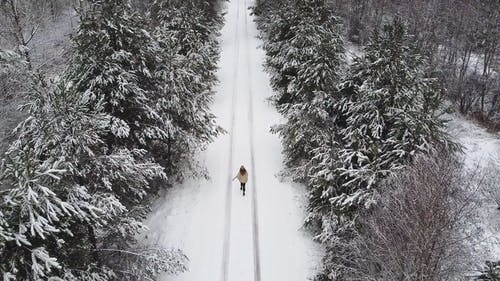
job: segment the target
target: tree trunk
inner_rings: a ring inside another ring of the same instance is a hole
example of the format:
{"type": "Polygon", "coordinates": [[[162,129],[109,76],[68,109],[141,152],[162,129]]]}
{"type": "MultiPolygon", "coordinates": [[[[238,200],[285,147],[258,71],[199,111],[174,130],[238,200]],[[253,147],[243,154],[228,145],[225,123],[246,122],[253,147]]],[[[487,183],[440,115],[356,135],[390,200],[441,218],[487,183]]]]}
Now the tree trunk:
{"type": "Polygon", "coordinates": [[[93,228],[90,224],[88,225],[87,226],[87,230],[89,238],[89,242],[91,243],[90,247],[91,246],[93,262],[96,262],[98,267],[102,266],[101,265],[101,262],[99,256],[99,254],[97,250],[98,248],[97,243],[97,239],[93,228]]]}

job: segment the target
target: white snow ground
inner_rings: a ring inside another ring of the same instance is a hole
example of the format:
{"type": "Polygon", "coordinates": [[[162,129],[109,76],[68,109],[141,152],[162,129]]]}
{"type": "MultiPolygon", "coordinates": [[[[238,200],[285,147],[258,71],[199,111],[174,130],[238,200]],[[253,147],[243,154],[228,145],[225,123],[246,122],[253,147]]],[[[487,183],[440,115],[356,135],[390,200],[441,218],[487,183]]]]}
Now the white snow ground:
{"type": "MultiPolygon", "coordinates": [[[[490,133],[485,129],[457,114],[446,116],[446,118],[451,120],[448,124],[448,129],[455,140],[464,146],[464,163],[466,167],[473,170],[478,169],[492,173],[496,173],[496,180],[490,188],[500,189],[500,182],[498,182],[500,171],[500,134],[490,133]]],[[[479,212],[480,219],[485,236],[480,238],[480,243],[476,248],[481,258],[479,266],[483,266],[484,259],[495,260],[500,260],[500,210],[497,209],[497,205],[492,198],[485,194],[479,194],[478,197],[483,197],[484,201],[479,212]]]]}
{"type": "Polygon", "coordinates": [[[159,280],[171,280],[208,281],[215,280],[238,281],[258,280],[271,281],[304,281],[313,275],[322,255],[318,245],[301,228],[304,216],[305,193],[303,187],[282,182],[275,176],[283,169],[280,140],[268,131],[270,126],[281,121],[280,116],[266,100],[272,94],[268,77],[263,70],[264,52],[258,48],[261,43],[257,38],[257,30],[248,9],[252,2],[245,0],[233,0],[228,3],[226,21],[221,40],[222,53],[218,75],[220,82],[212,109],[218,117],[219,124],[229,133],[219,138],[200,156],[210,172],[210,180],[191,180],[166,192],[154,205],[152,214],[146,223],[150,229],[142,235],[145,243],[181,248],[190,258],[189,271],[178,276],[162,276],[159,280]],[[240,192],[239,183],[231,181],[241,164],[246,166],[250,176],[245,198],[240,192]]]}

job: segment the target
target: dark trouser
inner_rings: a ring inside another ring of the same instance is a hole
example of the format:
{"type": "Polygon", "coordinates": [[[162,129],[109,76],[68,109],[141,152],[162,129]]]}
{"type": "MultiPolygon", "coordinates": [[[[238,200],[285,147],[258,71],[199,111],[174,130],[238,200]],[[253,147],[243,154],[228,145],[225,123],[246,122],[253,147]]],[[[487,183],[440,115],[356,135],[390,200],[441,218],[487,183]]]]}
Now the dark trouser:
{"type": "Polygon", "coordinates": [[[243,194],[245,194],[245,185],[247,184],[242,182],[241,185],[240,190],[243,190],[243,194]]]}

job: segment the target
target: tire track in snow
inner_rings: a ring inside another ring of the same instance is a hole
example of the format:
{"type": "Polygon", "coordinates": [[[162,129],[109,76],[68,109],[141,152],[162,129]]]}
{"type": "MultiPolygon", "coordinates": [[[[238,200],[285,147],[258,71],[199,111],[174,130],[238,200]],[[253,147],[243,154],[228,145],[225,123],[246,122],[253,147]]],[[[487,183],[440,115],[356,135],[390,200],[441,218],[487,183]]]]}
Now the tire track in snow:
{"type": "Polygon", "coordinates": [[[251,60],[251,53],[249,49],[248,39],[250,35],[248,31],[248,8],[247,1],[245,0],[245,35],[247,55],[246,54],[247,75],[249,83],[248,86],[249,120],[250,143],[252,178],[253,187],[252,194],[252,223],[253,245],[254,274],[254,281],[261,281],[260,254],[259,235],[257,193],[256,175],[255,160],[254,127],[253,99],[252,78],[252,74],[250,66],[251,60]]]}
{"type": "Polygon", "coordinates": [[[231,121],[229,134],[230,136],[230,143],[228,163],[228,179],[226,189],[225,219],[223,248],[222,265],[222,281],[228,281],[229,264],[230,242],[231,218],[232,196],[232,177],[234,144],[234,140],[235,114],[237,86],[236,84],[238,73],[239,57],[239,48],[238,27],[240,8],[238,0],[236,19],[235,36],[234,44],[235,48],[235,53],[233,81],[231,107],[231,121]]]}

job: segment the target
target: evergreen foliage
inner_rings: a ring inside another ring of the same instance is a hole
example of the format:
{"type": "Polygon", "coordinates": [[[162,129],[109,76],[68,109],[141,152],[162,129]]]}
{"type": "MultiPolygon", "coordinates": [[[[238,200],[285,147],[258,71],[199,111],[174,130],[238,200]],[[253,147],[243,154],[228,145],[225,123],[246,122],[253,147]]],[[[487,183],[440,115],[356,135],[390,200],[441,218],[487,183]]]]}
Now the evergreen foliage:
{"type": "Polygon", "coordinates": [[[182,172],[187,170],[200,173],[202,169],[193,160],[192,153],[202,149],[218,135],[224,131],[215,124],[215,116],[209,112],[209,106],[213,98],[213,88],[217,82],[216,73],[219,48],[217,40],[218,31],[222,24],[222,18],[218,16],[210,16],[210,3],[203,1],[196,3],[189,1],[174,1],[158,0],[153,4],[154,18],[157,23],[153,35],[159,45],[159,54],[161,62],[155,72],[155,78],[162,82],[159,88],[161,95],[155,105],[168,125],[166,146],[157,146],[156,150],[165,152],[160,163],[166,163],[169,174],[174,174],[182,180],[182,172]]]}
{"type": "Polygon", "coordinates": [[[98,252],[98,248],[118,250],[129,247],[135,243],[132,237],[143,227],[140,221],[145,217],[137,209],[151,182],[157,178],[165,178],[162,167],[147,159],[141,159],[145,152],[138,150],[115,149],[109,152],[104,140],[111,130],[109,123],[110,116],[102,113],[102,105],[89,107],[88,101],[75,91],[70,82],[64,81],[58,84],[58,88],[45,91],[43,86],[33,97],[29,105],[30,118],[19,125],[19,138],[11,147],[3,166],[1,180],[7,195],[3,198],[5,214],[9,219],[7,233],[16,233],[15,239],[8,239],[3,250],[5,260],[1,263],[10,265],[5,271],[14,273],[17,279],[42,279],[79,269],[89,267],[99,272],[107,262],[113,263],[113,259],[103,259],[98,252]],[[32,272],[20,270],[26,261],[31,261],[32,272]]]}
{"type": "Polygon", "coordinates": [[[342,140],[342,148],[339,152],[339,166],[336,172],[340,181],[333,191],[328,191],[332,196],[331,201],[334,207],[342,212],[364,205],[370,201],[370,190],[377,187],[378,182],[393,172],[403,168],[414,155],[421,153],[428,153],[437,147],[454,147],[444,129],[444,123],[436,116],[441,102],[438,89],[434,79],[426,77],[422,71],[423,59],[415,50],[403,24],[398,18],[393,23],[386,25],[382,34],[375,33],[371,41],[364,50],[364,56],[355,60],[347,79],[338,87],[342,97],[336,106],[343,118],[342,130],[338,131],[342,140]]]}
{"type": "Polygon", "coordinates": [[[271,84],[275,92],[273,100],[278,109],[286,118],[287,123],[273,127],[272,131],[280,134],[283,140],[286,163],[295,179],[301,181],[306,180],[313,151],[329,140],[332,116],[328,109],[334,99],[334,87],[343,72],[343,40],[339,30],[339,21],[330,11],[324,1],[297,1],[283,3],[277,7],[278,11],[267,16],[260,25],[266,27],[269,31],[266,35],[267,42],[264,46],[267,53],[266,66],[271,76],[271,84]]]}
{"type": "Polygon", "coordinates": [[[73,67],[70,72],[76,88],[92,103],[103,102],[105,111],[111,116],[110,121],[111,132],[105,139],[108,146],[119,146],[131,149],[148,147],[152,141],[164,141],[167,136],[166,129],[162,127],[161,116],[152,104],[160,96],[157,90],[159,80],[152,79],[154,72],[160,61],[154,40],[148,31],[144,19],[132,10],[126,0],[112,0],[110,1],[93,1],[87,11],[82,15],[79,30],[74,40],[75,44],[75,53],[72,63],[73,67]]]}
{"type": "MultiPolygon", "coordinates": [[[[397,18],[380,33],[375,33],[361,58],[357,58],[349,69],[344,61],[344,45],[339,26],[340,20],[333,15],[331,7],[323,1],[284,1],[259,1],[253,11],[258,15],[258,25],[265,41],[266,65],[275,94],[272,100],[285,118],[285,123],[274,127],[272,131],[278,133],[282,139],[286,165],[294,180],[305,183],[309,188],[309,211],[306,222],[325,246],[342,250],[332,245],[349,244],[356,237],[359,226],[356,219],[362,211],[377,201],[373,191],[383,189],[382,180],[409,165],[416,155],[431,153],[437,149],[452,150],[459,149],[444,131],[444,123],[438,116],[441,103],[441,90],[436,86],[435,79],[426,76],[423,71],[425,58],[418,54],[411,38],[407,35],[404,24],[397,18]]],[[[325,272],[332,272],[334,263],[327,262],[334,256],[329,253],[325,258],[325,272]]],[[[332,274],[318,275],[318,280],[336,280],[332,274]]],[[[349,260],[349,253],[345,251],[345,261],[349,260]]]]}
{"type": "MultiPolygon", "coordinates": [[[[212,6],[205,4],[194,4],[188,9],[191,13],[178,13],[174,25],[175,30],[166,28],[174,18],[165,18],[163,24],[152,26],[124,0],[96,1],[89,2],[81,12],[81,23],[74,40],[75,47],[70,68],[59,81],[49,82],[41,76],[35,78],[34,92],[26,106],[29,117],[16,128],[18,137],[5,156],[0,169],[0,188],[2,195],[0,202],[0,269],[5,280],[149,280],[163,272],[174,274],[185,271],[187,258],[180,250],[141,246],[135,238],[145,226],[141,223],[147,216],[151,197],[160,186],[184,178],[183,174],[196,167],[192,156],[222,132],[208,108],[212,100],[218,49],[216,38],[221,21],[215,10],[205,15],[212,6]],[[206,29],[204,38],[191,35],[193,42],[181,41],[187,37],[169,38],[183,20],[190,21],[193,26],[213,22],[218,24],[206,29]],[[192,18],[191,15],[204,15],[204,19],[192,18]]],[[[177,9],[165,0],[164,10],[177,9]]],[[[1,55],[2,63],[9,57],[1,55]]]]}
{"type": "Polygon", "coordinates": [[[267,41],[264,47],[268,54],[266,64],[271,76],[271,84],[276,93],[273,99],[277,105],[295,104],[305,100],[313,100],[316,92],[332,89],[342,73],[341,67],[344,54],[343,39],[340,35],[340,20],[333,14],[324,1],[310,1],[302,0],[294,2],[288,2],[279,7],[277,12],[269,15],[267,24],[269,31],[266,36],[267,41]]]}

